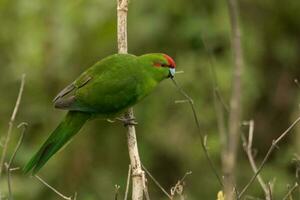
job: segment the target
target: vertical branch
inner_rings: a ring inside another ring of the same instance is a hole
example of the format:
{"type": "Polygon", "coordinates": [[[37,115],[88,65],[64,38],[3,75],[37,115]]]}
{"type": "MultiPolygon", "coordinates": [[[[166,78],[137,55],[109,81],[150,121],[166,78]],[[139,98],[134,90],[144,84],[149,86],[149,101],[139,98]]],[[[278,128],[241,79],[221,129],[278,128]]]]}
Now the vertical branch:
{"type": "MultiPolygon", "coordinates": [[[[127,125],[127,137],[129,154],[131,163],[132,171],[132,200],[143,200],[143,191],[146,186],[143,180],[144,172],[142,171],[140,159],[138,149],[136,135],[135,127],[132,122],[131,124],[127,125]]],[[[118,20],[118,52],[122,54],[127,54],[127,20],[128,4],[128,0],[118,0],[117,14],[118,20]]],[[[133,109],[131,108],[125,113],[125,118],[129,121],[133,121],[134,117],[133,109]]]]}
{"type": "Polygon", "coordinates": [[[23,122],[17,126],[19,127],[17,128],[23,127],[23,129],[21,133],[21,135],[13,153],[8,163],[4,163],[6,164],[7,173],[7,177],[8,193],[8,200],[12,200],[13,199],[12,194],[11,179],[11,175],[12,171],[19,169],[20,168],[11,168],[12,164],[14,161],[16,155],[20,147],[23,142],[25,133],[28,126],[28,124],[24,122],[23,122]]]}
{"type": "Polygon", "coordinates": [[[22,75],[21,83],[18,95],[14,109],[10,119],[9,124],[8,130],[6,135],[5,138],[4,144],[0,161],[0,179],[1,181],[1,177],[4,163],[7,151],[9,141],[11,136],[12,130],[16,115],[18,111],[22,96],[24,88],[25,82],[25,74],[22,75]]]}
{"type": "Polygon", "coordinates": [[[127,54],[128,47],[127,42],[127,22],[128,4],[128,0],[116,0],[118,1],[117,10],[117,21],[118,47],[118,53],[125,54],[127,54]]]}
{"type": "Polygon", "coordinates": [[[237,149],[239,141],[239,132],[241,117],[241,89],[242,85],[241,80],[243,68],[243,59],[241,43],[241,34],[238,20],[239,16],[237,0],[227,0],[228,4],[228,8],[230,17],[231,31],[231,44],[233,53],[234,65],[233,83],[232,88],[232,93],[230,102],[230,106],[228,126],[228,138],[227,149],[225,157],[223,160],[223,168],[225,176],[224,183],[225,187],[224,190],[228,200],[231,200],[233,197],[233,190],[235,183],[235,173],[236,163],[237,149]]]}
{"type": "Polygon", "coordinates": [[[131,165],[129,165],[128,173],[127,180],[126,188],[125,193],[124,200],[127,200],[128,196],[129,187],[130,185],[131,171],[131,165]]]}

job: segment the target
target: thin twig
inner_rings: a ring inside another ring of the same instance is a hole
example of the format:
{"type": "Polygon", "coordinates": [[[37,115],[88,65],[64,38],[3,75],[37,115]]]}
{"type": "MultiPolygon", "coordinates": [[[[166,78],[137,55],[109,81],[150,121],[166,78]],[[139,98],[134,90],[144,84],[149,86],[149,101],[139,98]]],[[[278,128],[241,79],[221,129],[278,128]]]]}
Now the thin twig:
{"type": "Polygon", "coordinates": [[[153,181],[161,190],[169,199],[172,199],[172,197],[161,185],[154,177],[147,169],[143,164],[142,167],[143,169],[153,181]]]}
{"type": "Polygon", "coordinates": [[[300,85],[298,79],[294,79],[294,81],[297,87],[300,89],[300,85]]]}
{"type": "Polygon", "coordinates": [[[50,185],[40,177],[37,175],[34,176],[34,177],[47,187],[54,192],[59,196],[64,199],[67,200],[72,200],[72,199],[71,195],[70,197],[68,197],[64,195],[56,189],[50,185]]]}
{"type": "MultiPolygon", "coordinates": [[[[23,127],[20,138],[19,139],[14,151],[9,161],[6,166],[7,172],[7,176],[8,194],[8,200],[12,200],[13,198],[12,194],[11,179],[11,172],[15,170],[15,168],[11,168],[11,166],[20,147],[23,142],[23,141],[28,124],[24,122],[23,122],[17,126],[19,127],[17,128],[23,127]]],[[[17,169],[19,169],[18,167],[17,169]]]]}
{"type": "Polygon", "coordinates": [[[267,185],[268,187],[268,193],[266,194],[270,194],[268,195],[270,196],[265,199],[269,198],[269,200],[273,200],[273,194],[272,196],[273,192],[273,186],[269,181],[267,185]]]}
{"type": "Polygon", "coordinates": [[[143,181],[145,184],[144,190],[145,198],[146,200],[150,200],[150,197],[148,189],[147,182],[145,175],[146,174],[143,175],[144,179],[143,181]]]}
{"type": "Polygon", "coordinates": [[[131,165],[129,165],[128,172],[127,180],[126,189],[125,193],[124,200],[127,200],[128,196],[129,187],[130,187],[131,172],[131,165]]]}
{"type": "Polygon", "coordinates": [[[293,187],[292,186],[284,197],[283,200],[285,200],[289,198],[293,192],[293,191],[300,185],[296,182],[293,187]]]}
{"type": "Polygon", "coordinates": [[[115,198],[113,199],[118,200],[119,191],[120,187],[119,185],[115,185],[115,198]]]}
{"type": "Polygon", "coordinates": [[[21,79],[21,83],[18,95],[14,109],[10,119],[9,124],[8,130],[6,135],[3,147],[3,149],[0,161],[0,179],[1,181],[1,177],[4,163],[8,147],[8,145],[11,135],[14,122],[19,108],[23,92],[25,83],[25,79],[26,75],[24,74],[23,74],[21,79]]]}
{"type": "Polygon", "coordinates": [[[72,200],[77,200],[77,192],[75,192],[72,200]]]}
{"type": "MultiPolygon", "coordinates": [[[[248,126],[249,124],[248,142],[246,139],[243,134],[242,136],[243,146],[248,158],[249,162],[254,173],[255,175],[257,172],[257,166],[253,157],[252,152],[253,151],[252,147],[253,141],[254,125],[254,121],[252,120],[250,120],[247,124],[248,126]]],[[[272,189],[271,188],[267,186],[267,185],[259,173],[257,176],[257,178],[259,183],[265,194],[266,200],[271,200],[271,195],[272,193],[270,189],[272,189]]],[[[245,124],[247,123],[243,123],[245,124]]]]}
{"type": "Polygon", "coordinates": [[[177,193],[179,195],[181,200],[184,200],[184,193],[183,195],[184,187],[184,181],[187,176],[193,174],[191,173],[193,172],[189,171],[187,172],[186,172],[184,176],[178,181],[177,182],[174,187],[171,188],[171,193],[172,199],[174,198],[177,193]]]}
{"type": "Polygon", "coordinates": [[[182,70],[178,71],[176,71],[175,74],[183,74],[185,72],[182,70]]]}
{"type": "Polygon", "coordinates": [[[188,101],[191,107],[195,121],[200,137],[202,149],[203,149],[205,156],[208,161],[211,168],[218,181],[221,186],[222,187],[223,187],[223,183],[211,158],[210,157],[207,147],[205,144],[204,140],[205,136],[202,132],[198,118],[194,105],[193,99],[188,95],[187,94],[183,89],[183,88],[178,85],[174,78],[172,78],[172,80],[174,84],[177,88],[178,90],[188,101]]]}
{"type": "Polygon", "coordinates": [[[275,140],[273,140],[271,145],[262,162],[258,168],[256,173],[254,174],[250,180],[245,186],[242,190],[239,195],[239,198],[241,198],[252,184],[263,168],[266,162],[268,161],[269,157],[277,145],[291,130],[296,124],[300,122],[300,117],[298,117],[281,135],[275,140]]]}
{"type": "Polygon", "coordinates": [[[295,175],[296,179],[300,178],[299,173],[300,175],[299,171],[300,173],[300,156],[298,154],[294,154],[293,162],[294,162],[296,166],[295,175]]]}
{"type": "Polygon", "coordinates": [[[184,176],[180,179],[180,182],[183,182],[186,178],[188,176],[192,174],[192,171],[187,171],[184,176]]]}

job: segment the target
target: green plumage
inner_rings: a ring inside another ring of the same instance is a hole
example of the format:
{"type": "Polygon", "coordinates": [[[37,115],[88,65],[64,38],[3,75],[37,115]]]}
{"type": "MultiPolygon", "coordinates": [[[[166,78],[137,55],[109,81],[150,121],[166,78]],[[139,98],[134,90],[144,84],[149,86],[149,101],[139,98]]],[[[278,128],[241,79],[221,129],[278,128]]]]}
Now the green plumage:
{"type": "Polygon", "coordinates": [[[85,122],[89,119],[91,115],[87,113],[80,112],[74,111],[69,111],[64,119],[59,125],[51,134],[50,136],[36,154],[29,162],[25,167],[24,170],[26,173],[32,170],[33,174],[37,173],[42,166],[47,162],[50,157],[54,154],[67,142],[78,132],[85,122]]]}
{"type": "Polygon", "coordinates": [[[170,77],[170,68],[174,69],[175,65],[174,61],[169,57],[164,54],[146,54],[138,57],[130,54],[116,54],[103,59],[88,69],[78,77],[75,81],[60,92],[54,100],[54,104],[56,108],[68,110],[66,117],[50,135],[46,141],[24,168],[25,173],[32,171],[33,174],[37,173],[44,164],[77,133],[87,120],[95,117],[108,118],[114,117],[121,113],[138,102],[150,93],[157,86],[160,81],[170,77]]]}

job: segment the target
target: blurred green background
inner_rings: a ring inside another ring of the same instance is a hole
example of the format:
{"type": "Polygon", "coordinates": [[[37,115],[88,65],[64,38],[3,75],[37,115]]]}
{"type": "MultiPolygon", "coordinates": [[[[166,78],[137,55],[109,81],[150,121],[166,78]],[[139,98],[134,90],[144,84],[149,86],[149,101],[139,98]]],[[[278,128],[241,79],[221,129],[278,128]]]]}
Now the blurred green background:
{"type": "MultiPolygon", "coordinates": [[[[25,141],[16,157],[15,166],[23,166],[64,116],[65,112],[53,109],[52,100],[55,95],[89,66],[104,57],[117,52],[116,37],[116,2],[109,0],[0,0],[0,133],[1,139],[5,135],[17,95],[21,74],[26,73],[26,85],[16,124],[24,121],[29,123],[25,141]]],[[[220,143],[213,97],[212,75],[209,57],[213,57],[219,88],[225,102],[229,102],[232,78],[232,59],[230,45],[230,26],[226,1],[206,0],[130,0],[128,22],[129,52],[138,55],[151,52],[164,52],[170,55],[176,60],[178,70],[183,70],[184,74],[179,74],[175,77],[194,100],[203,128],[208,136],[209,151],[220,170],[220,143]],[[203,39],[208,45],[208,49],[204,48],[203,39]]],[[[294,78],[300,78],[300,1],[292,0],[240,0],[241,25],[245,62],[243,81],[243,120],[255,119],[254,147],[256,151],[256,160],[260,162],[274,138],[284,131],[299,114],[299,89],[294,83],[294,78]]],[[[194,173],[186,179],[185,193],[189,200],[215,199],[220,188],[204,156],[192,114],[187,104],[175,104],[174,101],[182,98],[170,80],[165,80],[153,94],[135,107],[136,116],[138,121],[137,134],[142,162],[167,190],[190,169],[194,173]]],[[[76,191],[80,200],[114,199],[114,185],[119,184],[124,194],[129,161],[126,140],[126,129],[119,123],[112,124],[102,120],[97,120],[88,123],[68,146],[49,161],[39,174],[49,183],[65,194],[72,194],[76,191]]],[[[293,160],[296,153],[300,154],[300,128],[294,130],[280,145],[280,149],[273,154],[262,173],[263,177],[267,180],[275,179],[274,199],[282,198],[288,190],[287,185],[293,185],[297,179],[295,172],[297,167],[293,160]]],[[[15,199],[59,199],[59,197],[35,179],[24,175],[19,171],[13,174],[13,192],[15,199]]],[[[237,186],[240,190],[253,173],[240,144],[237,171],[238,180],[237,186]]],[[[162,192],[149,179],[149,188],[152,199],[166,199],[162,192]]],[[[247,194],[262,198],[264,194],[256,181],[247,194]]],[[[21,132],[14,128],[9,150],[10,156],[21,132]]],[[[0,181],[1,190],[6,194],[6,178],[0,181]]],[[[295,199],[299,198],[300,189],[295,192],[295,199]]]]}

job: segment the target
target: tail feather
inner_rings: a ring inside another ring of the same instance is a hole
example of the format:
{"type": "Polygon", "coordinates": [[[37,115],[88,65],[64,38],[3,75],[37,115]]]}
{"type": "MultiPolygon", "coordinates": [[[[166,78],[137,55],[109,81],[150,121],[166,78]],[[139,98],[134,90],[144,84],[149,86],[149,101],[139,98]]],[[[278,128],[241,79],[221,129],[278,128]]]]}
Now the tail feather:
{"type": "Polygon", "coordinates": [[[81,128],[86,121],[90,118],[90,114],[76,111],[69,111],[64,119],[55,130],[54,130],[46,141],[39,150],[32,158],[27,164],[24,168],[24,173],[28,173],[32,171],[32,174],[36,174],[52,156],[68,142],[81,128]]]}

